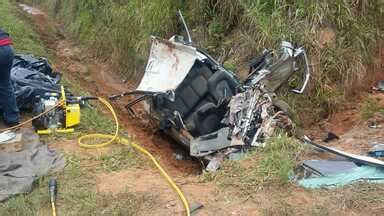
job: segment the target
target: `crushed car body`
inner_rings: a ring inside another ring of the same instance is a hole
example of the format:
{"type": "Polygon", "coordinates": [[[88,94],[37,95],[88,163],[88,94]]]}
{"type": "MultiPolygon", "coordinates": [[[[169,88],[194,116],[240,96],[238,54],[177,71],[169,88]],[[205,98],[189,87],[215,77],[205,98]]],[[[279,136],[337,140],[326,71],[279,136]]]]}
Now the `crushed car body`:
{"type": "Polygon", "coordinates": [[[137,103],[143,101],[145,110],[151,118],[156,120],[158,128],[170,136],[188,150],[191,156],[212,161],[222,158],[229,154],[256,146],[263,146],[264,140],[274,134],[278,128],[288,132],[293,132],[294,126],[289,114],[289,106],[283,101],[278,99],[274,92],[289,81],[298,72],[301,72],[303,85],[299,88],[291,91],[302,94],[309,80],[309,71],[308,60],[303,48],[295,48],[290,42],[282,42],[279,51],[265,50],[260,57],[255,59],[250,66],[250,73],[246,80],[242,81],[231,71],[226,69],[208,54],[198,48],[191,45],[191,40],[185,41],[179,36],[175,36],[168,40],[152,37],[151,49],[144,75],[137,89],[133,91],[111,96],[110,99],[116,99],[122,96],[133,95],[138,96],[125,107],[132,113],[131,107],[137,103]]]}

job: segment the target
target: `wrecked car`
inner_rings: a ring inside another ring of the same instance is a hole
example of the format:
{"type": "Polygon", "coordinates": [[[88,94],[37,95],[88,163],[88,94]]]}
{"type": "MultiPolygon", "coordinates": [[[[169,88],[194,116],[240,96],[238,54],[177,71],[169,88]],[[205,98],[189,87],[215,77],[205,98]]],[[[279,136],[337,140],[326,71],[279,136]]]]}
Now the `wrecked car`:
{"type": "Polygon", "coordinates": [[[304,48],[295,48],[290,42],[282,42],[280,51],[266,50],[260,56],[252,61],[247,79],[242,81],[231,71],[225,68],[207,53],[193,45],[183,18],[182,20],[188,33],[187,42],[180,36],[174,36],[168,40],[152,36],[152,44],[148,61],[144,75],[136,90],[112,96],[109,99],[116,99],[122,96],[135,95],[135,99],[125,106],[132,113],[132,106],[142,101],[144,102],[145,111],[156,121],[158,128],[170,136],[188,150],[191,156],[206,159],[210,161],[252,146],[262,146],[265,139],[273,134],[278,128],[288,131],[292,131],[294,126],[289,114],[289,106],[277,98],[274,92],[290,80],[297,72],[301,72],[299,76],[303,83],[301,88],[291,90],[296,93],[303,93],[309,79],[309,69],[307,57],[304,48]]]}

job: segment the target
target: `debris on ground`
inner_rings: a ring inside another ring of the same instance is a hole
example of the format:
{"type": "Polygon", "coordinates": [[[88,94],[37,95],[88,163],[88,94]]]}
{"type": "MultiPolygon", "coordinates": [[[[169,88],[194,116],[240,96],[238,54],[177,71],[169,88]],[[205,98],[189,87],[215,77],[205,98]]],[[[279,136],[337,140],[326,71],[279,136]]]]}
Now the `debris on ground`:
{"type": "Polygon", "coordinates": [[[373,122],[369,122],[368,125],[369,128],[378,129],[382,128],[381,127],[381,125],[377,124],[376,124],[373,122]]]}
{"type": "Polygon", "coordinates": [[[38,135],[34,131],[33,129],[20,129],[16,134],[15,139],[0,143],[0,202],[1,202],[15,195],[20,194],[27,193],[31,191],[33,187],[33,184],[39,177],[44,176],[50,173],[59,171],[65,167],[65,160],[63,155],[49,149],[47,145],[41,142],[38,135]]]}
{"type": "Polygon", "coordinates": [[[192,214],[197,213],[197,211],[205,207],[204,206],[202,203],[196,202],[192,204],[190,208],[192,214]]]}
{"type": "Polygon", "coordinates": [[[304,176],[308,177],[317,176],[326,176],[343,173],[348,172],[352,170],[358,166],[353,162],[340,160],[342,161],[336,160],[307,160],[303,162],[301,166],[303,167],[305,172],[304,176]]]}
{"type": "Polygon", "coordinates": [[[375,86],[374,85],[373,90],[378,91],[384,92],[384,80],[382,80],[378,82],[377,86],[375,86]]]}
{"type": "Polygon", "coordinates": [[[368,153],[369,156],[377,158],[378,157],[384,157],[384,144],[375,144],[370,150],[368,153]]]}
{"type": "Polygon", "coordinates": [[[41,11],[35,8],[29,6],[25,4],[19,4],[19,5],[23,11],[24,10],[27,13],[33,15],[43,15],[45,14],[41,11]]]}
{"type": "Polygon", "coordinates": [[[380,111],[380,108],[378,113],[372,114],[372,117],[367,121],[367,125],[369,128],[376,129],[381,129],[382,127],[383,122],[384,124],[384,117],[383,112],[380,111]]]}
{"type": "Polygon", "coordinates": [[[0,133],[0,143],[2,143],[12,140],[16,137],[16,133],[12,131],[7,131],[0,133]]]}
{"type": "Polygon", "coordinates": [[[307,137],[304,138],[305,143],[312,145],[315,147],[327,152],[334,154],[341,157],[347,158],[347,159],[359,164],[365,164],[363,165],[373,166],[381,168],[384,168],[384,161],[379,160],[371,157],[360,155],[358,155],[339,150],[338,149],[319,144],[312,141],[307,137]]]}
{"type": "Polygon", "coordinates": [[[384,183],[384,170],[376,167],[370,166],[363,165],[365,166],[354,167],[353,169],[343,173],[339,173],[334,175],[323,176],[312,178],[305,178],[298,181],[299,185],[306,188],[314,189],[326,187],[335,187],[342,186],[360,181],[375,183],[384,183]]]}
{"type": "Polygon", "coordinates": [[[324,139],[323,138],[323,142],[330,142],[334,140],[339,139],[339,138],[336,134],[332,132],[328,132],[324,139]]]}
{"type": "Polygon", "coordinates": [[[378,88],[380,91],[384,91],[384,80],[380,81],[378,83],[378,88]]]}
{"type": "Polygon", "coordinates": [[[300,186],[312,189],[326,187],[335,187],[342,186],[359,181],[363,181],[377,183],[384,183],[384,161],[373,158],[384,152],[383,144],[379,144],[375,145],[368,154],[370,156],[359,155],[346,152],[311,141],[308,137],[304,137],[304,142],[311,145],[317,149],[333,154],[344,159],[344,160],[304,160],[297,170],[295,178],[300,186]]]}

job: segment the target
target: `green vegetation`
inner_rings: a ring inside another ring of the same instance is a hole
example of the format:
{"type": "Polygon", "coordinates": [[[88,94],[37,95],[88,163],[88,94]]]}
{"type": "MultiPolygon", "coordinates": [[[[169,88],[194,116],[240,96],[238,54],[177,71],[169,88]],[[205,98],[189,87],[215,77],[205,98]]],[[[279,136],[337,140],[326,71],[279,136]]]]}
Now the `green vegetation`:
{"type": "Polygon", "coordinates": [[[150,42],[149,35],[168,37],[175,33],[181,33],[182,28],[178,23],[176,12],[178,8],[182,9],[191,28],[196,45],[207,49],[232,69],[237,69],[241,75],[245,72],[245,63],[265,47],[276,48],[282,40],[288,40],[304,46],[308,50],[312,65],[313,75],[309,91],[304,96],[287,97],[290,105],[304,117],[307,123],[314,122],[334,111],[342,104],[344,98],[353,87],[353,83],[365,76],[370,76],[369,71],[372,60],[372,55],[382,37],[384,16],[382,1],[344,1],[338,0],[312,1],[300,0],[296,1],[246,0],[235,1],[229,0],[194,0],[190,1],[178,0],[140,0],[98,1],[76,0],[25,0],[25,2],[37,4],[46,8],[50,14],[66,24],[67,30],[71,32],[81,41],[93,49],[99,57],[109,59],[116,69],[130,78],[136,78],[142,74],[150,42]],[[243,69],[234,65],[243,65],[243,69]]]}
{"type": "Polygon", "coordinates": [[[88,161],[83,158],[79,158],[73,155],[67,155],[67,165],[64,171],[40,179],[35,185],[34,189],[30,194],[17,196],[12,198],[6,202],[0,204],[0,214],[5,216],[16,215],[26,216],[31,215],[49,215],[51,210],[49,199],[49,195],[47,186],[49,178],[53,177],[57,178],[59,190],[57,204],[58,214],[63,215],[136,215],[145,207],[154,202],[150,196],[142,194],[134,194],[127,190],[114,194],[96,193],[96,187],[93,174],[97,171],[98,166],[87,166],[88,161]]]}
{"type": "Polygon", "coordinates": [[[265,189],[268,191],[267,199],[260,201],[263,203],[269,203],[261,207],[262,215],[314,215],[318,216],[335,215],[350,215],[350,212],[354,212],[358,215],[381,215],[382,211],[382,206],[384,191],[383,192],[384,186],[381,184],[375,184],[357,183],[355,184],[330,190],[321,190],[311,191],[311,196],[312,201],[303,203],[298,200],[305,199],[306,196],[299,192],[301,196],[300,195],[296,201],[291,198],[292,193],[298,193],[293,187],[278,188],[281,190],[274,190],[269,188],[265,189]]]}
{"type": "Polygon", "coordinates": [[[363,105],[361,111],[361,115],[365,120],[370,118],[374,116],[375,113],[383,113],[384,115],[384,107],[379,105],[378,103],[375,99],[369,98],[363,105]]]}
{"type": "Polygon", "coordinates": [[[265,186],[272,184],[276,185],[284,185],[289,183],[289,175],[296,165],[297,158],[303,150],[303,146],[295,140],[285,135],[281,135],[267,140],[265,148],[249,153],[244,160],[236,161],[226,160],[223,165],[220,171],[213,173],[204,173],[203,178],[202,176],[203,181],[215,181],[220,186],[224,188],[228,186],[231,186],[241,191],[242,195],[250,196],[265,186]]]}
{"type": "MultiPolygon", "coordinates": [[[[59,192],[57,203],[58,215],[135,215],[140,214],[141,210],[156,202],[148,195],[137,193],[133,193],[126,189],[115,194],[105,193],[97,193],[95,176],[106,171],[115,171],[130,167],[136,167],[143,165],[142,160],[139,155],[129,147],[125,146],[108,151],[104,151],[101,155],[82,157],[75,155],[66,155],[67,164],[63,171],[40,178],[34,185],[32,192],[28,194],[15,196],[0,204],[0,215],[8,216],[15,215],[25,216],[34,215],[51,215],[51,209],[48,190],[48,182],[50,178],[55,178],[58,180],[59,192]]],[[[9,32],[12,36],[16,50],[21,53],[31,53],[38,56],[47,56],[46,50],[43,46],[38,36],[34,31],[30,24],[19,16],[19,12],[15,5],[9,0],[0,0],[0,26],[9,32]]],[[[102,107],[96,101],[93,105],[95,109],[82,109],[82,119],[81,124],[74,134],[49,136],[42,138],[47,142],[51,143],[57,140],[73,140],[73,145],[76,145],[76,138],[82,133],[87,132],[94,132],[113,133],[115,130],[115,125],[113,121],[101,113],[102,107]]],[[[88,95],[87,91],[81,88],[79,84],[67,79],[70,77],[64,77],[63,84],[71,89],[74,94],[88,95]]]]}
{"type": "Polygon", "coordinates": [[[103,154],[98,157],[97,160],[101,161],[101,165],[103,169],[109,172],[122,170],[122,169],[142,166],[145,159],[144,159],[140,156],[138,152],[133,151],[133,149],[127,146],[123,147],[125,148],[120,148],[112,150],[112,152],[107,154],[103,154]]]}
{"type": "Polygon", "coordinates": [[[14,44],[13,44],[17,52],[24,53],[30,53],[38,55],[45,55],[45,50],[41,44],[38,36],[37,35],[26,22],[17,18],[16,12],[17,10],[15,6],[7,0],[0,0],[0,27],[8,32],[12,37],[14,44]]]}
{"type": "Polygon", "coordinates": [[[174,30],[177,23],[176,14],[177,9],[182,4],[171,0],[154,1],[150,0],[115,1],[111,0],[104,1],[52,0],[25,1],[25,2],[37,4],[46,8],[49,12],[49,14],[63,21],[68,30],[74,34],[81,41],[85,44],[93,48],[98,57],[109,59],[114,66],[116,70],[130,77],[140,74],[145,64],[145,55],[148,51],[150,41],[149,36],[152,34],[165,36],[174,30]]]}
{"type": "Polygon", "coordinates": [[[81,111],[82,114],[81,119],[81,124],[79,129],[85,131],[92,132],[92,131],[96,132],[100,132],[109,134],[113,134],[115,132],[116,128],[115,122],[111,119],[107,117],[100,112],[100,109],[94,108],[83,108],[81,111]]]}

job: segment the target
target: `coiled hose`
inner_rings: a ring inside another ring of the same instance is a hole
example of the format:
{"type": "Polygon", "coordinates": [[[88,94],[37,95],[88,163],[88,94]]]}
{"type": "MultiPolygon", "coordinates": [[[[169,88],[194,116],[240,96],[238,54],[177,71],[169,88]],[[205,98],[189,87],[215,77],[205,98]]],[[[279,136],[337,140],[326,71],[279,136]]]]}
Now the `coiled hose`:
{"type": "MultiPolygon", "coordinates": [[[[127,139],[123,137],[119,136],[119,124],[117,116],[115,111],[111,104],[106,100],[99,97],[98,100],[107,107],[112,114],[116,125],[116,129],[114,134],[102,134],[98,133],[94,134],[90,134],[79,137],[78,142],[79,146],[85,148],[99,148],[107,146],[111,144],[116,141],[124,145],[129,145],[131,146],[149,158],[155,166],[159,171],[160,173],[167,181],[172,188],[178,195],[184,206],[187,216],[190,216],[190,208],[188,203],[183,193],[182,192],[172,179],[161,166],[157,161],[153,155],[144,148],[137,144],[131,142],[127,139]],[[89,140],[91,139],[108,139],[108,141],[103,142],[96,144],[85,144],[83,140],[89,140]]],[[[56,109],[65,104],[65,101],[60,101],[57,105],[30,119],[15,126],[3,129],[0,129],[0,132],[2,132],[19,128],[46,114],[55,109],[56,109]]],[[[56,215],[55,205],[52,205],[53,213],[54,216],[56,215]]]]}
{"type": "Polygon", "coordinates": [[[153,155],[144,148],[137,144],[129,141],[129,140],[123,137],[119,136],[119,122],[115,111],[111,104],[105,99],[99,97],[98,100],[107,107],[112,114],[116,125],[116,129],[114,134],[102,134],[98,133],[94,134],[90,134],[79,137],[78,142],[79,146],[85,148],[99,148],[107,146],[111,144],[116,141],[117,142],[124,145],[129,145],[143,154],[148,157],[159,171],[160,173],[167,181],[172,188],[178,195],[184,206],[187,216],[190,216],[190,208],[188,203],[183,193],[182,192],[172,179],[161,166],[157,161],[153,155]],[[107,139],[108,141],[103,142],[95,144],[87,144],[83,141],[92,139],[107,139]]]}

